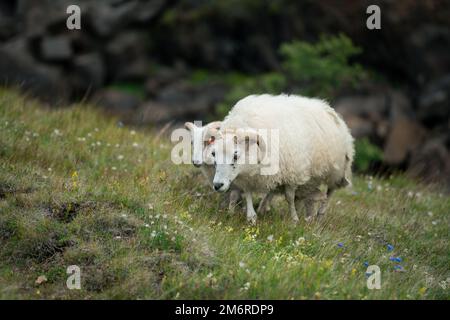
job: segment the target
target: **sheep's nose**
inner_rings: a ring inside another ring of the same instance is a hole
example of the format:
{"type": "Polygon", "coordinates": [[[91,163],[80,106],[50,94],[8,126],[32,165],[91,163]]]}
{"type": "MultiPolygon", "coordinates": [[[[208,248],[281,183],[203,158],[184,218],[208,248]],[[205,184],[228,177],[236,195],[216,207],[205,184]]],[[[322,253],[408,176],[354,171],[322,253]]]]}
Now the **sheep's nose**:
{"type": "Polygon", "coordinates": [[[224,184],[222,183],[214,183],[214,188],[217,192],[224,184]]]}
{"type": "Polygon", "coordinates": [[[193,165],[196,167],[200,167],[201,166],[201,162],[199,161],[193,161],[193,165]]]}

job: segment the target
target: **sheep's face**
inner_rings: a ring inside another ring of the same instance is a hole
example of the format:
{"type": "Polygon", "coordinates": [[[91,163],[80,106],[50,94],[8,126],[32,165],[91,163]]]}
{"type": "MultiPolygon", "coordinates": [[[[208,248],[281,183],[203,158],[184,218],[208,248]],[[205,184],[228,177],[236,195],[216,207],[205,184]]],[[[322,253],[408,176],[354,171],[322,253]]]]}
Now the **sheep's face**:
{"type": "Polygon", "coordinates": [[[211,154],[211,148],[220,127],[220,122],[214,122],[202,127],[197,127],[194,123],[188,122],[185,124],[185,128],[189,130],[191,138],[192,162],[194,166],[199,167],[203,164],[210,165],[214,165],[214,160],[211,154]]]}
{"type": "Polygon", "coordinates": [[[252,129],[235,133],[224,133],[221,138],[216,141],[211,149],[211,156],[214,157],[216,170],[213,182],[213,186],[216,191],[223,192],[227,191],[232,183],[240,174],[254,172],[259,166],[258,156],[260,153],[260,149],[258,136],[252,129]]]}

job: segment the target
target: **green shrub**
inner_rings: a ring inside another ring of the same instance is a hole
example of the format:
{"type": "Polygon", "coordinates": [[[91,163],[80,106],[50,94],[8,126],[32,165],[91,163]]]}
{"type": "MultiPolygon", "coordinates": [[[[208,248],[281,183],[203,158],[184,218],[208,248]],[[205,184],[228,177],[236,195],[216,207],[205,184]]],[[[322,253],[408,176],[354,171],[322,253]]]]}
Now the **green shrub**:
{"type": "Polygon", "coordinates": [[[354,161],[356,170],[362,172],[366,171],[370,168],[371,164],[382,161],[383,157],[383,153],[381,149],[377,146],[372,143],[366,138],[356,140],[355,145],[355,159],[354,161]]]}
{"type": "Polygon", "coordinates": [[[350,64],[349,59],[354,56],[359,54],[363,51],[354,45],[350,38],[342,34],[336,36],[322,36],[319,42],[313,44],[301,41],[294,41],[290,43],[286,43],[281,46],[280,52],[283,57],[283,69],[290,81],[300,93],[309,96],[319,96],[325,98],[332,98],[335,93],[344,87],[355,87],[367,75],[360,65],[356,64],[350,64]]]}
{"type": "Polygon", "coordinates": [[[250,94],[266,93],[279,94],[283,92],[330,99],[340,90],[345,87],[356,87],[364,79],[368,77],[368,73],[359,65],[350,63],[350,58],[361,53],[361,49],[353,44],[350,38],[342,34],[337,36],[324,36],[315,44],[302,41],[295,41],[281,45],[280,52],[282,59],[282,68],[280,72],[275,72],[254,76],[235,78],[236,82],[228,81],[232,87],[223,102],[217,105],[216,112],[219,117],[226,115],[228,111],[237,101],[250,94]]]}

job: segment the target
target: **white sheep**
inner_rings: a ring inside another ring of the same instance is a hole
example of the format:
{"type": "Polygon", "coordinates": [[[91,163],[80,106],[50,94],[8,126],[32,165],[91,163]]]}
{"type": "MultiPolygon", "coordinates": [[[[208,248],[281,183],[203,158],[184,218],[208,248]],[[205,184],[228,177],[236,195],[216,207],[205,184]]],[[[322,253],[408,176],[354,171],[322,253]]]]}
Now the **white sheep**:
{"type": "Polygon", "coordinates": [[[217,164],[213,182],[215,190],[222,192],[227,190],[232,182],[243,190],[247,205],[247,218],[251,223],[256,223],[256,213],[253,206],[252,193],[267,193],[283,187],[292,219],[298,221],[296,202],[304,200],[308,217],[312,214],[314,201],[321,201],[318,211],[319,216],[325,212],[327,200],[334,190],[349,184],[351,179],[351,168],[354,154],[353,139],[347,126],[338,114],[324,101],[317,99],[291,95],[274,96],[265,94],[249,96],[239,101],[230,112],[221,125],[221,135],[215,142],[212,148],[217,164]],[[267,175],[261,174],[261,169],[267,165],[262,157],[277,154],[278,172],[267,175]],[[279,144],[268,143],[261,134],[260,128],[279,133],[279,144]],[[323,196],[319,188],[322,184],[328,188],[327,196],[323,196]],[[257,150],[256,161],[250,162],[252,150],[257,150]]]}
{"type": "MultiPolygon", "coordinates": [[[[185,122],[185,128],[190,132],[191,140],[191,156],[192,164],[200,169],[211,188],[214,175],[214,159],[211,154],[211,149],[222,123],[221,121],[216,121],[200,127],[191,122],[185,122]]],[[[229,211],[233,213],[237,204],[241,197],[241,193],[239,189],[233,187],[230,192],[229,203],[229,211]]]]}

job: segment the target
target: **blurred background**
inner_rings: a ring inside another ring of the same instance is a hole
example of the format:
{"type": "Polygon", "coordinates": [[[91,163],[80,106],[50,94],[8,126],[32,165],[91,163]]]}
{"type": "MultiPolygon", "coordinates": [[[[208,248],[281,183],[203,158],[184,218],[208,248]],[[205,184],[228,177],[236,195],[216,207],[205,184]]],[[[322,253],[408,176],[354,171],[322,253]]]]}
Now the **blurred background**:
{"type": "Polygon", "coordinates": [[[254,93],[291,93],[325,98],[344,117],[356,139],[357,155],[355,166],[357,171],[385,174],[400,171],[426,182],[440,182],[450,188],[450,0],[395,0],[375,1],[353,0],[332,1],[294,0],[231,0],[225,1],[191,0],[99,0],[1,0],[0,5],[0,85],[19,89],[46,102],[50,107],[59,108],[81,101],[89,103],[133,126],[160,127],[168,123],[175,125],[185,121],[222,119],[237,100],[254,93]],[[66,8],[74,3],[81,8],[81,30],[68,31],[66,8]],[[381,30],[370,30],[366,28],[367,6],[377,4],[381,10],[381,30]]]}

